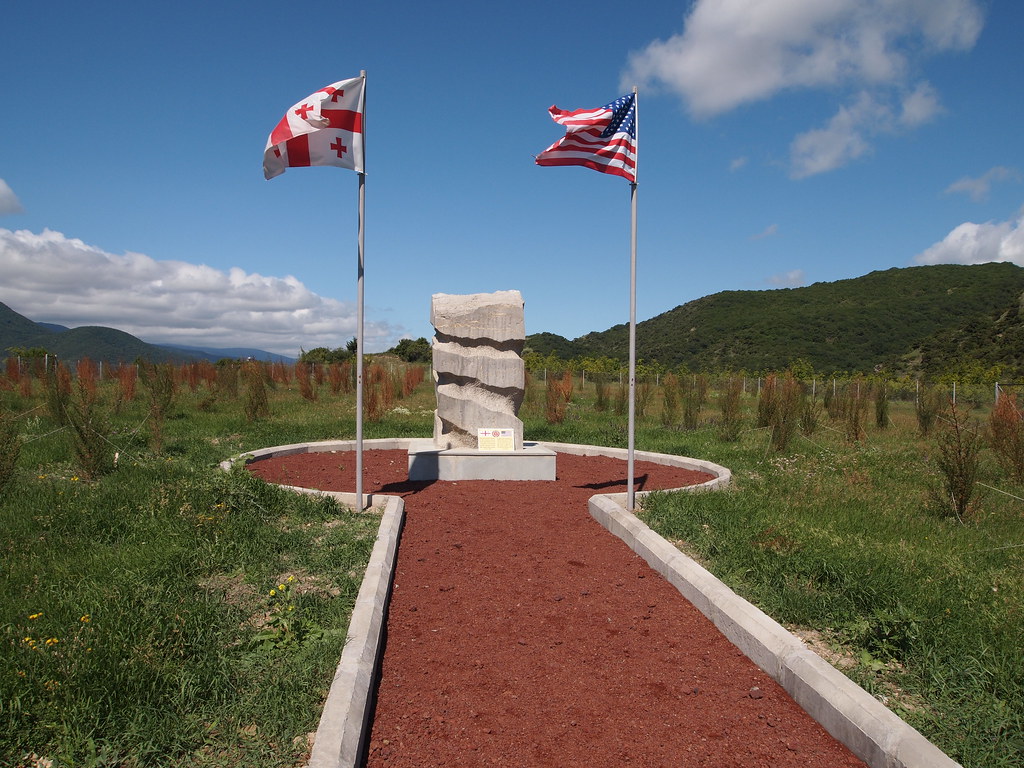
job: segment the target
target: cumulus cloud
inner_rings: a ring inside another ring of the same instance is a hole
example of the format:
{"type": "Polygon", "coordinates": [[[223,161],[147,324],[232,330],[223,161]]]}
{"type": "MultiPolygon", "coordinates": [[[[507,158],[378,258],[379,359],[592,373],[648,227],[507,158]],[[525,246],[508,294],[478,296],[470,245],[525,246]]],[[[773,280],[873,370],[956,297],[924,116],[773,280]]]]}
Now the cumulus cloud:
{"type": "Polygon", "coordinates": [[[962,264],[976,264],[992,262],[1010,262],[1024,267],[1024,209],[1022,209],[1015,220],[983,223],[966,222],[956,227],[941,241],[931,246],[915,258],[915,263],[927,265],[945,263],[962,264]]]}
{"type": "Polygon", "coordinates": [[[826,130],[814,131],[794,151],[803,176],[812,168],[831,170],[837,160],[846,162],[864,153],[868,137],[897,126],[912,128],[933,118],[941,110],[938,93],[915,75],[927,55],[972,48],[984,23],[979,0],[792,0],[697,0],[685,19],[683,32],[655,42],[630,55],[622,83],[661,87],[679,95],[696,118],[710,118],[749,103],[767,100],[781,93],[812,89],[860,94],[834,117],[826,130]],[[856,111],[866,96],[873,103],[885,108],[872,114],[881,124],[872,123],[870,114],[856,111]],[[821,159],[810,158],[816,147],[821,149],[821,159]]]}
{"type": "Polygon", "coordinates": [[[986,200],[994,183],[1006,181],[1021,181],[1021,174],[1015,169],[999,166],[992,168],[977,178],[963,177],[952,184],[945,190],[947,194],[958,193],[966,193],[973,201],[980,202],[986,200]]]}
{"type": "Polygon", "coordinates": [[[802,269],[798,269],[774,275],[768,278],[767,282],[771,285],[782,288],[791,288],[800,287],[805,284],[805,273],[802,269]]]}
{"type": "Polygon", "coordinates": [[[0,215],[16,214],[24,211],[19,200],[13,191],[4,179],[0,178],[0,215]]]}
{"type": "Polygon", "coordinates": [[[937,94],[930,84],[921,81],[912,92],[901,94],[860,92],[849,105],[841,107],[824,128],[810,130],[797,136],[790,146],[791,162],[790,171],[792,178],[801,178],[837,169],[871,151],[871,139],[880,134],[893,134],[905,129],[916,127],[931,119],[942,110],[937,94]]]}
{"type": "MultiPolygon", "coordinates": [[[[30,318],[69,326],[102,325],[124,330],[149,342],[218,347],[254,347],[285,355],[298,355],[300,348],[340,347],[356,334],[355,305],[320,296],[293,277],[268,277],[234,267],[226,272],[203,265],[171,260],[158,261],[139,253],[112,254],[49,229],[40,233],[0,229],[0,268],[6,276],[0,288],[0,300],[30,318]]],[[[363,324],[367,350],[390,347],[403,330],[368,321],[363,324]]]]}

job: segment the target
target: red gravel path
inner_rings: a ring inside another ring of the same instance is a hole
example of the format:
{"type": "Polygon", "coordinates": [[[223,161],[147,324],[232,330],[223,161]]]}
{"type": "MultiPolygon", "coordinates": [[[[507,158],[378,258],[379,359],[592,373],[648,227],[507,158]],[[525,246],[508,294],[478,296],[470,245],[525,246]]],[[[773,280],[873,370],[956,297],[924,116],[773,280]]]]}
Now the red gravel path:
{"type": "MultiPolygon", "coordinates": [[[[753,664],[664,579],[589,516],[586,501],[592,494],[625,491],[626,462],[608,458],[557,455],[558,481],[409,483],[405,451],[365,451],[364,490],[406,497],[406,521],[400,545],[368,761],[368,767],[481,766],[677,766],[829,768],[864,765],[801,710],[781,687],[753,664]]],[[[250,471],[272,482],[330,490],[353,490],[353,453],[311,453],[251,463],[250,471]]],[[[637,489],[680,487],[710,479],[700,473],[637,461],[637,489]]]]}

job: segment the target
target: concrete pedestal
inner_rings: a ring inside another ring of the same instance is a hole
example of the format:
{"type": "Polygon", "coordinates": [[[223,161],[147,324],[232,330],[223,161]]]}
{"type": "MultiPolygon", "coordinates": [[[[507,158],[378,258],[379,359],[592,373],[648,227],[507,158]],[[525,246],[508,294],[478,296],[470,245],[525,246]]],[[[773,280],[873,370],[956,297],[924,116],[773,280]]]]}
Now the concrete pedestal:
{"type": "Polygon", "coordinates": [[[408,473],[410,481],[444,480],[448,481],[469,480],[535,480],[554,481],[556,477],[556,451],[526,441],[522,450],[512,451],[483,451],[467,448],[438,449],[432,439],[412,440],[408,450],[408,473]]]}

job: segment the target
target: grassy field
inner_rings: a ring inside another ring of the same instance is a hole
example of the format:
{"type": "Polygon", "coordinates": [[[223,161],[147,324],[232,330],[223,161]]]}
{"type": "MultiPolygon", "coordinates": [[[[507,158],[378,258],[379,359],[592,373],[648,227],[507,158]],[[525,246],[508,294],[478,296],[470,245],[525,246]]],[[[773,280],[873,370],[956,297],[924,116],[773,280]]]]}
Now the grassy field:
{"type": "MultiPolygon", "coordinates": [[[[194,391],[183,383],[157,425],[147,389],[118,405],[116,384],[102,382],[93,415],[117,453],[116,465],[88,481],[69,429],[54,422],[39,388],[0,390],[0,406],[22,441],[20,455],[0,498],[3,556],[0,611],[0,766],[186,766],[301,765],[341,648],[347,621],[378,520],[267,486],[241,472],[221,473],[216,462],[251,449],[293,442],[353,436],[354,398],[319,385],[315,402],[303,398],[295,381],[267,389],[268,416],[247,420],[247,394],[219,394],[202,382],[194,391]]],[[[967,767],[1024,766],[1024,615],[1024,488],[1006,478],[988,451],[982,453],[977,497],[958,519],[943,498],[937,437],[920,438],[912,404],[893,400],[884,430],[868,419],[862,439],[852,442],[844,425],[823,415],[812,435],[796,434],[784,452],[773,450],[768,429],[754,427],[758,400],[745,393],[738,439],[723,441],[720,410],[708,403],[689,431],[661,421],[662,394],[655,389],[648,415],[638,419],[637,448],[704,458],[732,468],[736,487],[722,494],[658,495],[645,504],[645,519],[742,594],[813,643],[819,651],[967,767]]],[[[554,424],[542,382],[536,382],[522,411],[529,439],[625,446],[627,428],[612,396],[606,411],[597,411],[593,384],[577,388],[554,424]]],[[[426,383],[366,425],[366,437],[430,435],[434,394],[426,383]]],[[[5,434],[0,429],[0,478],[5,434]]]]}

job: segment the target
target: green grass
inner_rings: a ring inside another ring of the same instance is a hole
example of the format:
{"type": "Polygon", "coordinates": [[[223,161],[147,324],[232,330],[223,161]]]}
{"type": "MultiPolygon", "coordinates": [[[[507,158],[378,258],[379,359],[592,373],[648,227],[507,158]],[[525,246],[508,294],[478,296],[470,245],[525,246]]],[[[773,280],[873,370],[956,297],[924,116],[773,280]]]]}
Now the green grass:
{"type": "MultiPolygon", "coordinates": [[[[827,421],[810,438],[797,437],[786,454],[772,452],[767,431],[750,429],[754,400],[747,398],[748,428],[736,443],[720,442],[713,424],[691,432],[659,429],[647,418],[637,428],[637,448],[700,457],[732,468],[735,482],[729,491],[699,494],[656,494],[644,503],[641,515],[649,525],[701,562],[736,591],[796,632],[816,640],[837,666],[966,767],[1024,766],[1024,610],[1024,489],[1004,477],[991,456],[983,455],[978,497],[962,524],[939,498],[936,439],[919,439],[911,403],[891,401],[889,427],[879,430],[869,423],[865,442],[849,444],[843,439],[842,424],[827,421]]],[[[622,446],[626,435],[614,419],[580,408],[560,428],[530,422],[528,435],[587,442],[587,435],[622,446]]],[[[704,418],[718,416],[710,407],[704,418]]]]}
{"type": "MultiPolygon", "coordinates": [[[[331,395],[324,386],[316,403],[301,399],[294,384],[269,389],[270,418],[247,423],[240,399],[212,398],[206,388],[179,391],[163,425],[163,450],[152,453],[144,392],[115,412],[112,383],[100,388],[119,456],[116,470],[92,482],[84,482],[65,432],[55,432],[40,396],[0,390],[0,409],[15,418],[23,443],[11,481],[0,493],[0,728],[0,765],[34,765],[33,753],[59,766],[299,766],[305,761],[305,737],[316,725],[379,520],[265,485],[242,471],[221,473],[218,461],[257,448],[308,440],[352,438],[354,431],[353,397],[331,395]]],[[[718,440],[714,400],[704,408],[698,430],[663,428],[657,403],[637,424],[637,449],[695,456],[732,468],[736,485],[725,493],[653,496],[642,511],[646,521],[775,618],[805,635],[811,630],[841,669],[967,767],[1024,766],[1024,663],[1019,645],[1024,633],[1024,489],[1006,480],[988,454],[983,457],[981,482],[1006,493],[985,489],[962,524],[937,502],[936,441],[918,438],[909,403],[890,400],[890,426],[882,431],[869,419],[864,443],[845,443],[842,423],[828,420],[809,438],[797,436],[785,454],[772,452],[768,432],[751,428],[756,401],[746,396],[744,430],[734,443],[718,440]]],[[[563,424],[545,423],[543,385],[530,390],[522,412],[528,439],[626,446],[625,417],[594,410],[592,385],[574,395],[563,424]]],[[[367,438],[431,435],[433,394],[428,383],[365,431],[367,438]]]]}
{"type": "MultiPolygon", "coordinates": [[[[120,452],[116,470],[88,483],[74,463],[66,432],[55,432],[44,410],[10,392],[2,393],[25,438],[14,477],[0,496],[0,559],[0,765],[32,765],[37,755],[59,766],[101,765],[146,766],[292,766],[305,764],[306,734],[314,730],[344,642],[349,616],[376,533],[378,516],[350,514],[329,500],[300,496],[262,483],[243,470],[223,473],[216,462],[245,450],[300,440],[347,436],[352,430],[343,399],[311,406],[284,388],[273,394],[273,417],[251,425],[242,418],[240,404],[228,401],[200,410],[203,393],[180,392],[164,427],[164,452],[157,456],[148,450],[143,395],[115,416],[111,438],[120,452]]],[[[103,401],[112,411],[113,394],[107,386],[103,401]]]]}

